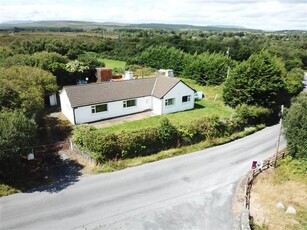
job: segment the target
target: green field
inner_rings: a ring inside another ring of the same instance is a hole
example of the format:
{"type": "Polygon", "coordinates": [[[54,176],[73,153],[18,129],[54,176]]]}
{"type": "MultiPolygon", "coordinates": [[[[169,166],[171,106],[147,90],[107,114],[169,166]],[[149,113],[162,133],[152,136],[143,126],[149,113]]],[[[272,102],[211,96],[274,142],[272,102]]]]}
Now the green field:
{"type": "Polygon", "coordinates": [[[105,63],[105,67],[111,68],[114,69],[114,68],[121,69],[125,70],[126,62],[117,60],[102,58],[100,58],[97,60],[101,61],[105,63]]]}

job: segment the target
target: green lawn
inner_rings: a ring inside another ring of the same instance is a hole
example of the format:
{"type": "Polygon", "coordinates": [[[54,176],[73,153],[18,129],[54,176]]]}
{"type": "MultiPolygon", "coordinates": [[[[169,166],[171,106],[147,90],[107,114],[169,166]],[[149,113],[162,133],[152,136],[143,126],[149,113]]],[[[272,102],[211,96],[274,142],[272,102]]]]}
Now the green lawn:
{"type": "Polygon", "coordinates": [[[102,58],[97,59],[100,61],[101,61],[105,63],[105,67],[112,68],[112,69],[116,68],[119,69],[123,69],[124,71],[126,63],[127,62],[117,60],[102,58]]]}
{"type": "Polygon", "coordinates": [[[162,118],[167,117],[173,124],[178,125],[187,125],[191,123],[191,121],[196,120],[202,117],[218,116],[222,118],[230,117],[234,110],[224,105],[221,97],[222,91],[222,86],[200,86],[195,83],[195,81],[188,79],[181,79],[188,85],[198,91],[202,91],[206,97],[201,100],[195,102],[195,109],[187,111],[180,112],[151,117],[140,120],[132,121],[128,121],[124,123],[102,128],[104,131],[111,132],[118,132],[130,130],[135,130],[150,127],[157,126],[162,118]],[[215,97],[217,99],[214,101],[215,97]]]}
{"type": "Polygon", "coordinates": [[[204,99],[195,103],[195,109],[187,111],[151,117],[140,120],[126,122],[120,124],[102,128],[105,132],[118,132],[130,130],[135,130],[144,128],[157,126],[162,118],[167,117],[173,124],[178,125],[187,125],[191,123],[191,121],[196,120],[202,117],[218,116],[222,118],[228,117],[232,114],[233,110],[225,106],[222,103],[216,102],[217,103],[204,99]]]}

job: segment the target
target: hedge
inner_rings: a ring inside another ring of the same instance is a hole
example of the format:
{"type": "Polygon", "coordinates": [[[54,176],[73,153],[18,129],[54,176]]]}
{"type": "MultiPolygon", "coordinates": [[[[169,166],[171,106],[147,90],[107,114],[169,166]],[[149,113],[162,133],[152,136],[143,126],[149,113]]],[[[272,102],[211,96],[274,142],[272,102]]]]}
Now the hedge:
{"type": "Polygon", "coordinates": [[[167,118],[161,119],[159,127],[152,127],[144,129],[132,131],[125,131],[120,133],[110,132],[104,132],[103,129],[97,129],[89,125],[80,125],[75,128],[74,133],[74,142],[80,147],[92,155],[97,161],[102,162],[110,160],[114,160],[131,158],[153,154],[159,151],[175,147],[179,147],[194,144],[206,140],[212,140],[216,138],[228,136],[237,131],[242,130],[242,122],[239,122],[235,119],[230,119],[222,120],[217,117],[206,117],[193,121],[190,125],[175,127],[167,118]]]}

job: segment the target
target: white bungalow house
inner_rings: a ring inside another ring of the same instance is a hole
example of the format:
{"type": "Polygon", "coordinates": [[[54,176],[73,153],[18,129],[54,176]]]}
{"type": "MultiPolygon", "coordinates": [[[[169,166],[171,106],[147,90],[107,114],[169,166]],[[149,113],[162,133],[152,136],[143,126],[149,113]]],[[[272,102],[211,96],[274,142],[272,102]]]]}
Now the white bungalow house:
{"type": "Polygon", "coordinates": [[[64,87],[60,94],[61,109],[63,113],[72,124],[78,124],[91,122],[137,113],[150,110],[155,114],[159,115],[192,109],[194,108],[194,97],[195,91],[179,79],[171,77],[158,76],[139,79],[106,82],[64,87]]]}

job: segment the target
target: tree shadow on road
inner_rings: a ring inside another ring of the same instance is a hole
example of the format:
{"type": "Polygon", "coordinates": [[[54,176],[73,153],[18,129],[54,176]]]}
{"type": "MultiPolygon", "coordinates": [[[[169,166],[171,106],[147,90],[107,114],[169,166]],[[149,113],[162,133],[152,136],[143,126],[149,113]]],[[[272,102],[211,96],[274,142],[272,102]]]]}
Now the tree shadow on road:
{"type": "Polygon", "coordinates": [[[40,169],[37,176],[39,178],[33,178],[34,180],[42,182],[42,186],[37,187],[26,191],[27,193],[38,192],[36,191],[43,192],[55,193],[60,191],[79,181],[79,179],[82,174],[82,170],[84,166],[81,165],[77,162],[67,157],[64,150],[60,150],[55,152],[49,152],[45,155],[42,158],[41,168],[40,169]]]}

